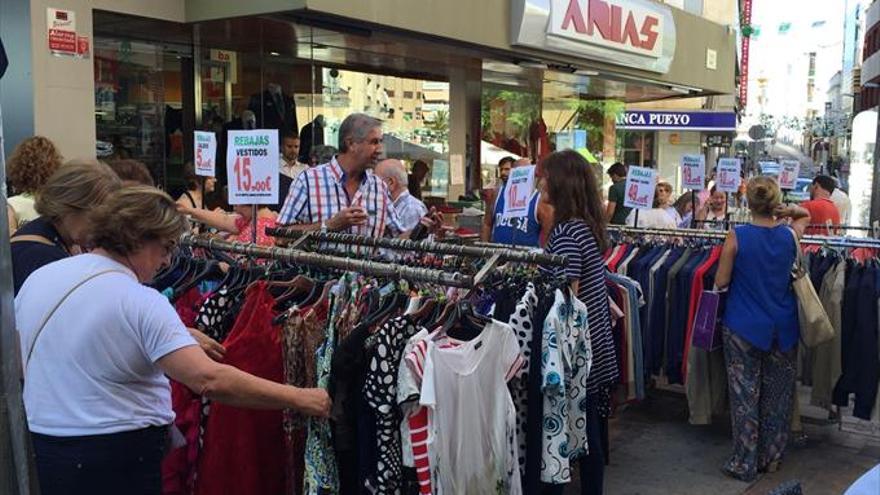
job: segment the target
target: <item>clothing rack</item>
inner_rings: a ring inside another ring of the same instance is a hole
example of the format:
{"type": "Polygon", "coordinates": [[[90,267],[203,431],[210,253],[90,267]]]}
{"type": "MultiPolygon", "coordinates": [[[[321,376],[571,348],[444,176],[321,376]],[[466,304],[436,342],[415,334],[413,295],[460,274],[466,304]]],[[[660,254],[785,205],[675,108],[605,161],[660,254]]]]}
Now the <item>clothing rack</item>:
{"type": "MultiPolygon", "coordinates": [[[[611,232],[618,232],[623,234],[646,235],[653,235],[675,237],[715,239],[726,239],[727,232],[692,229],[672,229],[638,228],[625,226],[609,225],[607,229],[611,232]]],[[[880,239],[822,236],[804,236],[799,242],[806,245],[817,245],[831,247],[868,248],[880,249],[880,239]]]]}
{"type": "Polygon", "coordinates": [[[404,239],[376,238],[345,233],[325,232],[304,232],[287,227],[266,228],[266,234],[274,237],[281,238],[295,239],[296,247],[307,240],[382,248],[394,250],[401,250],[491,259],[497,256],[497,262],[520,262],[543,265],[564,266],[566,261],[564,256],[513,249],[508,247],[501,248],[495,247],[484,247],[425,241],[415,241],[404,239]]]}
{"type": "Polygon", "coordinates": [[[256,258],[278,260],[303,265],[332,268],[347,271],[352,271],[368,275],[436,284],[449,287],[466,288],[473,288],[478,281],[473,277],[456,272],[452,273],[441,270],[414,267],[327,255],[277,247],[267,247],[249,243],[227,241],[186,233],[180,237],[180,246],[197,247],[245,255],[256,258]]]}
{"type": "MultiPolygon", "coordinates": [[[[869,227],[849,225],[825,224],[811,224],[807,227],[816,228],[830,228],[833,230],[845,230],[874,232],[874,227],[869,227]]],[[[744,225],[750,222],[715,220],[693,220],[694,223],[699,224],[721,225],[725,224],[730,225],[744,225]]]]}

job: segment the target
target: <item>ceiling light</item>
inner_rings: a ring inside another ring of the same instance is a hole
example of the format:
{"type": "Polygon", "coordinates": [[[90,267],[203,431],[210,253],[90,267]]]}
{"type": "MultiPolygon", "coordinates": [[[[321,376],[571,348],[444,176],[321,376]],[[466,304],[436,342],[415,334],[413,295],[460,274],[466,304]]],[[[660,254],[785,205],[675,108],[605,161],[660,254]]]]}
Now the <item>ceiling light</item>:
{"type": "Polygon", "coordinates": [[[599,74],[599,72],[591,70],[582,69],[578,69],[573,72],[573,74],[577,75],[591,77],[600,75],[599,74]]]}
{"type": "Polygon", "coordinates": [[[277,57],[280,56],[280,53],[273,51],[269,53],[271,56],[277,57]]]}

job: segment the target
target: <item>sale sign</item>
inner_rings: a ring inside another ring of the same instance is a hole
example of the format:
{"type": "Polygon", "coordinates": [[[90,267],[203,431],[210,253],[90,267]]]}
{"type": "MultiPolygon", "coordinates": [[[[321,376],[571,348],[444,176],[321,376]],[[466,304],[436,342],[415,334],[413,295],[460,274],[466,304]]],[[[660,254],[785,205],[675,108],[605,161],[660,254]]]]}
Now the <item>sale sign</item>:
{"type": "Polygon", "coordinates": [[[277,204],[279,193],[279,152],[278,131],[273,129],[228,131],[227,170],[229,181],[229,204],[277,204]]]}
{"type": "Polygon", "coordinates": [[[625,193],[624,206],[637,209],[648,209],[652,208],[657,180],[656,179],[656,170],[643,167],[629,166],[625,186],[625,193]]]}
{"type": "Polygon", "coordinates": [[[780,189],[787,190],[795,189],[799,173],[800,163],[795,160],[786,160],[782,162],[778,181],[780,189]]]}
{"type": "Polygon", "coordinates": [[[718,163],[716,173],[716,187],[718,191],[729,193],[733,193],[737,192],[741,182],[741,161],[737,158],[721,158],[718,163]]]}
{"type": "Polygon", "coordinates": [[[502,211],[502,219],[524,217],[528,214],[529,202],[535,189],[535,166],[524,166],[515,168],[511,171],[508,180],[504,189],[504,207],[502,211]]]}
{"type": "Polygon", "coordinates": [[[705,157],[702,155],[683,155],[681,159],[682,188],[697,191],[702,191],[705,186],[705,157]]]}
{"type": "Polygon", "coordinates": [[[216,174],[216,156],[217,146],[216,137],[213,132],[199,131],[194,131],[194,138],[195,162],[195,171],[198,176],[214,177],[216,174]]]}

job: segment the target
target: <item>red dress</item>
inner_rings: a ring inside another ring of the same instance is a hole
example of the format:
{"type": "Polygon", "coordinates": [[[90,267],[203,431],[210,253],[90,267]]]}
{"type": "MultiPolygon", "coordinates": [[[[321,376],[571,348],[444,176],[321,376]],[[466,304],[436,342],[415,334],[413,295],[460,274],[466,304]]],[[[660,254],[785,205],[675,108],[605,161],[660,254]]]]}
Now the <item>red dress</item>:
{"type": "MultiPolygon", "coordinates": [[[[286,480],[284,432],[282,422],[282,411],[265,411],[232,407],[214,402],[211,406],[202,451],[200,455],[195,493],[203,495],[227,494],[246,495],[267,495],[284,493],[286,480]]],[[[224,362],[241,370],[278,383],[284,383],[281,331],[271,323],[276,314],[273,308],[274,302],[263,281],[248,290],[247,299],[233,327],[224,343],[227,352],[224,362]]]]}

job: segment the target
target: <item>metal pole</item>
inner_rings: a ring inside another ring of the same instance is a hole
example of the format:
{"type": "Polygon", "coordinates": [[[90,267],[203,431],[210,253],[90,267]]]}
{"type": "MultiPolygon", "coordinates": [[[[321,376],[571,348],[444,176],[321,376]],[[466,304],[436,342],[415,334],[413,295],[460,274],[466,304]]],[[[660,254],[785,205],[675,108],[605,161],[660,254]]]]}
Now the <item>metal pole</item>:
{"type": "Polygon", "coordinates": [[[256,244],[257,234],[257,211],[258,205],[255,204],[251,206],[253,207],[252,216],[252,225],[251,223],[252,231],[251,242],[256,244]]]}
{"type": "Polygon", "coordinates": [[[637,228],[638,228],[639,218],[639,211],[640,210],[636,209],[634,219],[634,227],[637,228]]]}
{"type": "Polygon", "coordinates": [[[690,224],[690,228],[695,229],[696,225],[697,198],[696,191],[691,189],[692,213],[691,211],[692,216],[690,224]]]}
{"type": "MultiPolygon", "coordinates": [[[[19,495],[39,494],[32,456],[31,445],[22,398],[22,366],[19,341],[15,326],[11,254],[10,249],[8,220],[5,211],[0,216],[0,380],[2,380],[2,400],[0,400],[0,493],[13,493],[19,495]]],[[[7,196],[3,147],[2,114],[0,114],[0,204],[5,205],[7,196]]]]}

